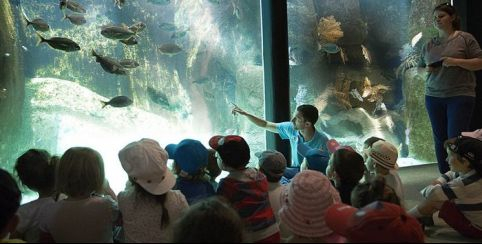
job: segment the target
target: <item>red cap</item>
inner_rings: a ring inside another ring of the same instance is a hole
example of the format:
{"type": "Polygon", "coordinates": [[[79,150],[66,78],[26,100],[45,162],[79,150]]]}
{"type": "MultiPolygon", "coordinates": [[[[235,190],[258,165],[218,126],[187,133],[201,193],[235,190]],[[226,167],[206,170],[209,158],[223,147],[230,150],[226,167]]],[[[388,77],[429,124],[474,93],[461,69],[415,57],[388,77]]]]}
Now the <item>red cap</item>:
{"type": "Polygon", "coordinates": [[[325,215],[325,222],[333,231],[347,238],[351,242],[424,242],[424,233],[418,221],[414,218],[408,215],[403,208],[398,205],[386,202],[376,201],[360,209],[344,204],[334,204],[328,209],[325,215]]]}
{"type": "Polygon", "coordinates": [[[250,150],[249,146],[244,139],[240,136],[235,135],[231,135],[223,136],[218,135],[212,137],[209,141],[209,145],[218,152],[224,164],[230,167],[235,168],[242,168],[246,166],[249,162],[250,158],[250,150]]]}

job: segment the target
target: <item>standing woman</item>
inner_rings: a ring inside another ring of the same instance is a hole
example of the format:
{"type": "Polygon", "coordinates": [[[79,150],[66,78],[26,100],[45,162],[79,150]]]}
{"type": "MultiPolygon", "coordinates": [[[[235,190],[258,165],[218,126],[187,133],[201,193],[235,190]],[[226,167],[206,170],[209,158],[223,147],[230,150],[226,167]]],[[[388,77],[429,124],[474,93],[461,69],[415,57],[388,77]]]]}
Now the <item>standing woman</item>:
{"type": "Polygon", "coordinates": [[[423,61],[427,66],[428,76],[426,81],[425,96],[426,106],[431,123],[435,144],[435,149],[440,173],[446,173],[449,169],[448,163],[446,162],[447,154],[443,147],[444,141],[450,138],[458,136],[463,131],[467,131],[470,123],[475,105],[475,95],[476,79],[473,71],[482,69],[482,51],[479,45],[473,36],[466,32],[460,31],[460,18],[457,14],[455,8],[448,3],[436,6],[433,12],[434,20],[434,26],[438,29],[439,35],[433,38],[424,46],[422,54],[423,61]]]}

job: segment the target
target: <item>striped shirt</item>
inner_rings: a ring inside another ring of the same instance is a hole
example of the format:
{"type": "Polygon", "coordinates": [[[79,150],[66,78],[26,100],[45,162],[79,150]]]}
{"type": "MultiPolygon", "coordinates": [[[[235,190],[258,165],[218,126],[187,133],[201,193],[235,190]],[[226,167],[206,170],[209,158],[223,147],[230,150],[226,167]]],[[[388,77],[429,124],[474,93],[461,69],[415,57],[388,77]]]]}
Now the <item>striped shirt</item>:
{"type": "Polygon", "coordinates": [[[244,221],[248,232],[247,235],[252,241],[256,241],[272,235],[279,231],[277,226],[275,217],[269,201],[268,188],[268,182],[265,175],[255,169],[249,168],[245,170],[244,174],[249,175],[252,180],[250,181],[241,181],[234,178],[228,177],[221,179],[216,193],[226,198],[244,221]]]}
{"type": "Polygon", "coordinates": [[[456,206],[467,219],[477,228],[482,230],[482,178],[474,169],[465,174],[460,174],[456,172],[449,171],[437,179],[437,180],[443,184],[434,185],[430,185],[423,189],[421,193],[428,201],[435,202],[443,202],[449,200],[453,200],[456,206]]]}

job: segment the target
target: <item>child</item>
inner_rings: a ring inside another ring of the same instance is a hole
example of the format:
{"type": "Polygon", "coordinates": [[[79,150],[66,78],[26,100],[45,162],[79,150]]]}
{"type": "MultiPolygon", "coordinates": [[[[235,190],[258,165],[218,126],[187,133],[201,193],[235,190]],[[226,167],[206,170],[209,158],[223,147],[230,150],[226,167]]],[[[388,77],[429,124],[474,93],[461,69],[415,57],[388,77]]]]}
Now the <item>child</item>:
{"type": "Polygon", "coordinates": [[[356,208],[361,208],[375,201],[380,201],[389,202],[395,204],[400,205],[400,200],[393,189],[387,185],[386,185],[384,177],[377,177],[369,181],[359,184],[352,190],[351,197],[351,205],[356,208]]]}
{"type": "Polygon", "coordinates": [[[174,225],[174,243],[239,243],[243,242],[243,234],[244,228],[243,223],[237,212],[232,207],[215,197],[213,197],[202,200],[190,207],[189,211],[174,225]]]}
{"type": "Polygon", "coordinates": [[[324,173],[322,174],[326,174],[326,170],[328,166],[329,158],[330,156],[328,152],[321,149],[311,148],[308,146],[304,144],[300,143],[299,145],[298,143],[298,153],[304,157],[303,161],[300,167],[300,170],[304,170],[308,169],[310,170],[314,170],[324,173]]]}
{"type": "Polygon", "coordinates": [[[369,152],[371,149],[374,143],[378,141],[385,141],[384,139],[377,137],[368,137],[364,142],[363,151],[362,155],[364,160],[366,169],[364,177],[364,180],[365,182],[369,181],[373,178],[375,178],[375,177],[374,173],[372,174],[371,172],[375,172],[374,165],[371,163],[374,161],[370,161],[370,165],[368,165],[367,161],[368,163],[369,152]]]}
{"type": "Polygon", "coordinates": [[[208,148],[208,165],[207,163],[206,169],[210,178],[210,182],[213,187],[214,191],[216,191],[218,187],[218,183],[216,180],[216,178],[220,175],[222,171],[219,166],[217,162],[216,156],[216,151],[210,148],[209,150],[208,148]]]}
{"type": "Polygon", "coordinates": [[[269,187],[268,190],[270,204],[274,212],[277,223],[279,224],[279,217],[278,213],[281,207],[281,197],[286,188],[286,185],[281,185],[280,181],[283,176],[285,170],[287,166],[287,162],[285,156],[278,151],[272,150],[268,150],[260,153],[256,155],[259,159],[258,165],[261,172],[266,175],[268,182],[269,187]]]}
{"type": "Polygon", "coordinates": [[[54,203],[56,199],[54,187],[55,187],[55,168],[59,159],[58,157],[52,157],[46,150],[30,149],[19,157],[16,162],[15,169],[19,178],[23,185],[34,191],[39,193],[38,199],[21,206],[18,211],[20,222],[17,228],[15,236],[28,242],[39,242],[39,220],[41,212],[40,211],[42,207],[51,203],[54,203]]]}
{"type": "Polygon", "coordinates": [[[386,202],[377,201],[359,209],[343,204],[335,204],[329,208],[326,212],[325,218],[327,226],[335,232],[347,238],[347,242],[354,243],[424,243],[424,234],[422,228],[415,218],[409,216],[401,206],[386,202]]]}
{"type": "Polygon", "coordinates": [[[209,144],[217,153],[218,161],[220,168],[229,172],[228,176],[220,181],[217,194],[227,199],[239,214],[245,223],[246,231],[246,242],[280,242],[280,236],[279,229],[272,209],[269,202],[268,189],[268,183],[265,175],[254,168],[248,168],[245,166],[249,163],[250,155],[250,150],[248,145],[242,137],[234,135],[226,136],[214,136],[209,140],[209,144]]]}
{"type": "Polygon", "coordinates": [[[129,176],[130,185],[124,191],[119,193],[119,208],[122,214],[123,220],[123,228],[126,242],[172,242],[173,238],[172,222],[180,217],[184,211],[188,209],[188,204],[183,194],[179,191],[172,190],[175,184],[175,177],[167,167],[168,153],[159,145],[157,141],[150,139],[143,139],[126,145],[119,153],[119,158],[123,168],[129,176]]]}
{"type": "Polygon", "coordinates": [[[206,175],[205,169],[208,162],[208,151],[198,140],[186,139],[177,144],[170,144],[165,147],[170,159],[174,159],[174,168],[177,175],[175,189],[181,191],[190,205],[200,200],[214,195],[215,193],[213,186],[209,183],[210,179],[208,175],[206,175]]]}
{"type": "Polygon", "coordinates": [[[482,238],[482,212],[480,211],[482,202],[482,141],[469,137],[460,136],[460,137],[447,140],[444,145],[448,154],[447,160],[451,170],[444,174],[440,177],[431,185],[422,190],[422,194],[425,199],[419,204],[410,210],[408,213],[417,218],[422,218],[426,216],[431,217],[434,212],[439,211],[439,217],[443,219],[447,224],[463,235],[469,237],[478,239],[482,238]]]}
{"type": "Polygon", "coordinates": [[[379,140],[373,144],[371,148],[367,151],[368,156],[366,161],[367,165],[373,165],[373,167],[369,168],[370,174],[372,174],[376,177],[380,176],[384,178],[387,185],[394,189],[401,202],[402,207],[403,206],[404,198],[404,191],[402,183],[397,171],[398,167],[397,165],[398,153],[397,149],[391,143],[381,140],[379,140]]]}
{"type": "Polygon", "coordinates": [[[21,197],[21,193],[17,184],[11,175],[6,171],[0,168],[0,235],[0,243],[23,243],[23,241],[15,239],[10,239],[9,235],[14,232],[19,221],[18,215],[16,213],[20,205],[21,197]]]}
{"type": "Polygon", "coordinates": [[[56,171],[56,190],[66,195],[67,199],[52,203],[42,208],[39,227],[40,229],[40,242],[113,242],[113,227],[118,223],[119,213],[117,204],[111,196],[106,196],[102,195],[106,190],[106,184],[103,159],[99,153],[91,148],[81,147],[74,147],[67,150],[61,158],[56,171]]]}
{"type": "MultiPolygon", "coordinates": [[[[326,226],[324,217],[327,208],[336,203],[340,202],[340,198],[338,192],[332,185],[328,178],[320,172],[311,170],[303,170],[294,177],[289,185],[284,197],[283,205],[280,211],[280,228],[283,230],[287,229],[292,233],[285,242],[316,242],[339,243],[344,242],[344,238],[336,234],[326,226]]],[[[286,236],[284,232],[282,236],[286,236]]]]}
{"type": "Polygon", "coordinates": [[[332,156],[333,172],[333,178],[335,187],[340,194],[341,199],[343,203],[351,205],[351,195],[352,191],[355,187],[360,181],[363,177],[365,171],[365,167],[364,162],[362,156],[353,150],[348,148],[340,148],[334,152],[332,156]]]}

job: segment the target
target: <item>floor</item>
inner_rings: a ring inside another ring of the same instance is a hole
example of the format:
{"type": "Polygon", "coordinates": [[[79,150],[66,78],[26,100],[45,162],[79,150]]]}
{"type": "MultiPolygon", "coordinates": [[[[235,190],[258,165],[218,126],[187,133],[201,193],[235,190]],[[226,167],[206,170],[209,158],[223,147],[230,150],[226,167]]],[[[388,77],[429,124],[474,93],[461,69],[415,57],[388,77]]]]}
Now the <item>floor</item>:
{"type": "MultiPolygon", "coordinates": [[[[431,181],[439,176],[438,169],[436,164],[426,164],[428,165],[423,165],[400,168],[399,173],[405,188],[405,203],[408,210],[422,200],[422,198],[419,192],[422,189],[431,182],[431,181]]],[[[451,228],[442,220],[437,218],[437,212],[434,217],[435,226],[427,228],[425,232],[426,234],[426,243],[458,243],[462,242],[469,243],[479,243],[480,241],[463,237],[451,228]]]]}

